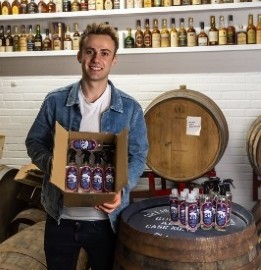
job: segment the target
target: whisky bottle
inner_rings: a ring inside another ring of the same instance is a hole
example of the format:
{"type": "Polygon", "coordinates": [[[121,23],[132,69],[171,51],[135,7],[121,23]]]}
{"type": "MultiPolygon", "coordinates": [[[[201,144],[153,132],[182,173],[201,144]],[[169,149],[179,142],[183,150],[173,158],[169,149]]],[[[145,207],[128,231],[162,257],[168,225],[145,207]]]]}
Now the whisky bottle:
{"type": "Polygon", "coordinates": [[[30,2],[28,4],[28,14],[33,14],[38,13],[38,7],[36,3],[35,4],[34,0],[30,0],[30,2]]]}
{"type": "Polygon", "coordinates": [[[56,32],[53,36],[53,50],[62,50],[62,37],[61,39],[62,31],[62,27],[61,23],[58,23],[57,27],[56,32]]]}
{"type": "Polygon", "coordinates": [[[144,8],[153,7],[153,0],[144,0],[144,8]]]}
{"type": "Polygon", "coordinates": [[[228,18],[227,36],[227,43],[228,45],[232,45],[236,44],[236,32],[235,28],[233,24],[233,15],[229,15],[228,18]]]}
{"type": "Polygon", "coordinates": [[[12,9],[11,5],[8,0],[4,0],[2,3],[1,10],[2,15],[11,15],[12,13],[12,9]]]}
{"type": "Polygon", "coordinates": [[[79,50],[79,46],[80,34],[78,28],[78,23],[75,23],[74,26],[74,32],[72,40],[72,49],[75,50],[79,50]]]}
{"type": "Polygon", "coordinates": [[[258,14],[257,22],[256,31],[256,44],[261,44],[261,14],[258,14]]]}
{"type": "Polygon", "coordinates": [[[0,27],[0,52],[5,52],[5,46],[6,42],[4,30],[4,26],[2,24],[0,27]]]}
{"type": "Polygon", "coordinates": [[[13,51],[20,51],[19,40],[20,38],[18,32],[18,26],[16,26],[18,25],[14,26],[14,30],[13,41],[13,51]]]}
{"type": "Polygon", "coordinates": [[[133,2],[134,8],[143,8],[143,0],[134,0],[133,2]]]}
{"type": "Polygon", "coordinates": [[[189,18],[189,27],[187,31],[187,45],[188,47],[192,47],[197,45],[197,39],[196,32],[193,25],[193,18],[189,18]]]}
{"type": "Polygon", "coordinates": [[[29,30],[28,32],[26,41],[27,45],[27,51],[34,51],[34,36],[32,30],[32,25],[29,25],[29,30]]]}
{"type": "Polygon", "coordinates": [[[80,0],[80,11],[88,11],[88,4],[86,0],[80,0]]]}
{"type": "Polygon", "coordinates": [[[127,48],[134,48],[134,38],[132,36],[131,28],[126,29],[128,30],[127,36],[125,37],[124,42],[124,47],[127,48]]]}
{"type": "Polygon", "coordinates": [[[13,15],[20,14],[21,10],[21,5],[19,1],[18,0],[14,0],[12,3],[12,13],[13,15]]]}
{"type": "Polygon", "coordinates": [[[126,0],[126,7],[127,9],[132,8],[134,8],[134,0],[126,0]]]}
{"type": "Polygon", "coordinates": [[[38,3],[38,13],[47,13],[47,4],[43,1],[45,0],[40,0],[38,3]]]}
{"type": "Polygon", "coordinates": [[[160,32],[158,28],[158,19],[154,19],[153,22],[152,38],[152,48],[157,48],[161,47],[161,41],[160,32]]]}
{"type": "Polygon", "coordinates": [[[227,45],[227,28],[225,27],[224,16],[220,16],[219,21],[218,37],[218,41],[219,45],[227,45]]]}
{"type": "Polygon", "coordinates": [[[93,10],[95,10],[96,6],[95,4],[95,0],[87,0],[88,2],[88,11],[93,10]]]}
{"type": "Polygon", "coordinates": [[[67,0],[64,0],[63,3],[63,12],[70,12],[71,10],[71,1],[67,0]]]}
{"type": "Polygon", "coordinates": [[[141,21],[139,20],[137,20],[136,23],[135,41],[135,48],[142,48],[144,43],[144,39],[143,32],[141,30],[141,21]]]}
{"type": "Polygon", "coordinates": [[[13,50],[13,39],[11,31],[11,26],[9,25],[7,26],[6,37],[6,46],[5,51],[8,52],[12,52],[13,50]]]}
{"type": "Polygon", "coordinates": [[[192,5],[201,5],[201,3],[202,5],[201,0],[192,0],[192,5]]]}
{"type": "Polygon", "coordinates": [[[247,44],[247,35],[246,31],[243,30],[243,25],[239,25],[239,29],[237,33],[236,34],[236,44],[240,45],[245,44],[247,44]]]}
{"type": "Polygon", "coordinates": [[[256,29],[253,23],[253,15],[251,14],[249,14],[248,19],[248,23],[246,33],[247,31],[247,44],[256,44],[256,29]]]}
{"type": "Polygon", "coordinates": [[[192,4],[191,0],[181,0],[181,4],[182,6],[185,5],[191,5],[192,4]]]}
{"type": "Polygon", "coordinates": [[[44,39],[43,38],[42,46],[42,50],[44,51],[48,51],[52,50],[52,43],[49,32],[49,30],[47,27],[46,31],[46,35],[44,39]]]}
{"type": "Polygon", "coordinates": [[[162,1],[160,0],[153,0],[153,7],[161,7],[162,5],[162,1]]]}
{"type": "Polygon", "coordinates": [[[200,32],[197,37],[197,42],[198,46],[208,46],[208,36],[205,31],[204,28],[204,22],[200,22],[200,32]]]}
{"type": "Polygon", "coordinates": [[[162,29],[160,33],[160,41],[161,47],[170,47],[170,33],[167,27],[167,21],[168,20],[164,19],[162,21],[162,29]]]}
{"type": "Polygon", "coordinates": [[[34,50],[37,51],[41,51],[42,49],[42,37],[40,29],[40,25],[38,24],[37,23],[36,29],[36,33],[34,39],[34,50]]]}
{"type": "Polygon", "coordinates": [[[209,38],[209,43],[210,47],[212,45],[218,45],[218,31],[215,24],[215,16],[211,16],[210,19],[210,27],[208,36],[209,38]]]}
{"type": "Polygon", "coordinates": [[[72,12],[76,12],[80,11],[80,2],[79,4],[78,0],[73,0],[73,2],[71,4],[71,10],[72,12]]]}
{"type": "Polygon", "coordinates": [[[112,10],[113,8],[113,0],[104,0],[104,9],[107,10],[112,10]]]}
{"type": "Polygon", "coordinates": [[[19,40],[19,45],[20,51],[27,51],[27,38],[25,25],[21,25],[21,32],[19,40]]]}
{"type": "Polygon", "coordinates": [[[103,0],[97,0],[95,1],[96,5],[96,10],[103,10],[104,8],[103,0]]]}
{"type": "Polygon", "coordinates": [[[47,13],[55,13],[56,11],[56,5],[53,0],[50,0],[47,4],[47,13]]]}
{"type": "Polygon", "coordinates": [[[150,30],[150,28],[149,19],[146,19],[145,22],[144,40],[144,47],[147,48],[151,48],[152,46],[152,34],[150,30]]]}
{"type": "Polygon", "coordinates": [[[187,46],[187,34],[186,30],[184,26],[184,18],[180,18],[180,23],[178,33],[178,44],[180,47],[184,47],[187,46]]]}
{"type": "MultiPolygon", "coordinates": [[[[116,9],[120,9],[120,0],[113,0],[113,8],[116,9]]],[[[143,4],[143,1],[138,1],[142,3],[142,5],[140,6],[141,8],[143,4]]],[[[138,9],[138,6],[137,7],[138,9]]]]}
{"type": "Polygon", "coordinates": [[[171,18],[171,23],[170,38],[170,46],[173,47],[178,47],[178,35],[177,30],[175,24],[175,18],[171,18]]]}
{"type": "Polygon", "coordinates": [[[172,0],[163,0],[163,5],[164,7],[168,7],[172,6],[172,0]]]}
{"type": "Polygon", "coordinates": [[[64,41],[63,40],[64,47],[63,45],[64,49],[65,50],[72,50],[72,40],[70,30],[70,28],[67,24],[66,29],[66,31],[64,41]]]}
{"type": "Polygon", "coordinates": [[[181,0],[172,0],[172,5],[175,6],[180,6],[181,4],[181,0]]]}
{"type": "Polygon", "coordinates": [[[21,0],[21,6],[20,13],[23,14],[27,14],[28,12],[28,1],[26,0],[21,0]]]}

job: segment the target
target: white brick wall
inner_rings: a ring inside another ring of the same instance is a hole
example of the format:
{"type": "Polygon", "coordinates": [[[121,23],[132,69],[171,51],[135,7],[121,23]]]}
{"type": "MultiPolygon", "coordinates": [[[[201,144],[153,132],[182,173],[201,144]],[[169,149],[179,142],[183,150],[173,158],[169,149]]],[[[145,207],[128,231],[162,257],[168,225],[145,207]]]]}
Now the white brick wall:
{"type": "MultiPolygon", "coordinates": [[[[161,75],[157,74],[125,75],[112,75],[111,78],[115,85],[136,98],[145,110],[152,100],[165,91],[176,89],[182,84],[186,84],[188,89],[196,90],[205,94],[215,101],[223,112],[227,120],[229,128],[229,143],[224,155],[219,163],[216,167],[217,173],[221,178],[231,178],[235,180],[234,201],[250,209],[253,205],[252,196],[252,168],[249,163],[245,147],[247,133],[251,124],[261,112],[261,72],[248,72],[246,73],[215,73],[211,74],[207,73],[191,74],[169,74],[161,75]]],[[[33,77],[0,77],[0,133],[6,134],[6,140],[3,157],[0,163],[9,165],[19,167],[30,162],[26,152],[24,141],[27,133],[46,93],[55,88],[71,83],[80,78],[79,76],[37,76],[33,77]]]]}

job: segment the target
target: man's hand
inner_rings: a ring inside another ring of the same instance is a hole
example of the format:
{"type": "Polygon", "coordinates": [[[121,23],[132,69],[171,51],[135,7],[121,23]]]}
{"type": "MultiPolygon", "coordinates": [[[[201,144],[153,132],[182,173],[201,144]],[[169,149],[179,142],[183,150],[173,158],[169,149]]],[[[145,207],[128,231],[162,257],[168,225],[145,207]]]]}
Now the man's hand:
{"type": "Polygon", "coordinates": [[[121,203],[121,191],[120,191],[118,192],[117,192],[114,198],[114,201],[111,203],[105,203],[101,205],[99,205],[95,207],[97,210],[101,210],[104,211],[104,212],[109,214],[113,212],[121,203]]]}

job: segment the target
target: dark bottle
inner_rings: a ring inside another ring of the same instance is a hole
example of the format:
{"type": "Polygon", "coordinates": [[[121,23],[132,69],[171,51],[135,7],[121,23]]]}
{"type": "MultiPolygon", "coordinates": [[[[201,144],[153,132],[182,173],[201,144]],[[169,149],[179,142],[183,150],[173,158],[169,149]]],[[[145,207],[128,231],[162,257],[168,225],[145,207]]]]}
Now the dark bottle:
{"type": "Polygon", "coordinates": [[[150,28],[149,19],[146,19],[145,22],[144,40],[144,47],[147,48],[151,48],[152,46],[152,34],[150,28]]]}
{"type": "Polygon", "coordinates": [[[175,225],[178,225],[178,198],[179,198],[178,194],[178,190],[175,188],[174,187],[171,191],[171,193],[169,197],[170,203],[170,211],[171,223],[175,225]]]}
{"type": "Polygon", "coordinates": [[[76,192],[78,187],[78,170],[76,162],[76,151],[71,149],[69,151],[69,159],[68,164],[66,167],[66,173],[65,186],[65,190],[69,192],[76,192]]]}
{"type": "Polygon", "coordinates": [[[79,182],[79,192],[88,192],[91,190],[92,174],[92,169],[90,163],[90,159],[91,153],[88,151],[84,151],[83,154],[83,161],[82,165],[79,169],[79,173],[80,177],[79,182]]]}
{"type": "Polygon", "coordinates": [[[6,42],[4,30],[4,26],[2,24],[0,27],[0,52],[5,52],[5,46],[6,42]]]}
{"type": "Polygon", "coordinates": [[[93,192],[97,192],[99,193],[103,191],[104,172],[104,170],[102,166],[101,159],[101,152],[94,152],[95,160],[93,170],[93,174],[91,186],[92,186],[92,190],[93,192]]]}
{"type": "Polygon", "coordinates": [[[7,26],[6,37],[6,42],[5,40],[6,47],[5,51],[8,52],[12,52],[13,50],[13,38],[11,32],[11,26],[9,25],[7,26]]]}
{"type": "Polygon", "coordinates": [[[47,4],[47,13],[55,13],[56,11],[56,4],[52,1],[54,0],[50,0],[47,4]]]}
{"type": "Polygon", "coordinates": [[[41,13],[47,13],[47,4],[42,0],[40,0],[38,3],[38,12],[41,13]]]}
{"type": "Polygon", "coordinates": [[[30,0],[30,2],[28,4],[28,14],[33,14],[38,13],[38,7],[36,3],[35,4],[34,0],[30,0]]]}
{"type": "Polygon", "coordinates": [[[84,140],[72,140],[70,144],[70,148],[77,150],[81,150],[96,151],[100,151],[104,149],[114,149],[114,144],[105,144],[100,141],[92,139],[88,139],[84,140]]]}
{"type": "Polygon", "coordinates": [[[26,0],[21,0],[21,14],[27,14],[28,12],[28,1],[26,0]]]}
{"type": "Polygon", "coordinates": [[[42,49],[42,37],[40,29],[40,25],[38,24],[36,27],[36,33],[34,39],[34,50],[37,51],[41,51],[42,49]]]}
{"type": "Polygon", "coordinates": [[[227,43],[228,45],[232,45],[236,44],[236,32],[235,28],[233,24],[233,15],[229,15],[228,18],[227,36],[227,43]]]}
{"type": "Polygon", "coordinates": [[[208,46],[208,36],[205,31],[204,28],[204,22],[200,22],[200,30],[201,28],[200,32],[197,37],[197,42],[198,46],[208,46]]]}
{"type": "Polygon", "coordinates": [[[105,161],[104,178],[104,191],[107,192],[112,192],[114,191],[115,175],[115,168],[113,165],[113,152],[111,151],[107,151],[106,154],[105,161]]]}
{"type": "Polygon", "coordinates": [[[52,50],[52,43],[49,32],[49,29],[46,29],[46,35],[43,41],[42,45],[42,49],[43,51],[47,51],[52,50]]]}
{"type": "Polygon", "coordinates": [[[126,29],[128,30],[128,33],[124,40],[124,47],[127,48],[134,48],[134,38],[132,37],[131,28],[126,29]]]}
{"type": "Polygon", "coordinates": [[[26,41],[27,45],[27,51],[34,51],[34,36],[32,32],[32,25],[29,25],[29,30],[26,41]]]}

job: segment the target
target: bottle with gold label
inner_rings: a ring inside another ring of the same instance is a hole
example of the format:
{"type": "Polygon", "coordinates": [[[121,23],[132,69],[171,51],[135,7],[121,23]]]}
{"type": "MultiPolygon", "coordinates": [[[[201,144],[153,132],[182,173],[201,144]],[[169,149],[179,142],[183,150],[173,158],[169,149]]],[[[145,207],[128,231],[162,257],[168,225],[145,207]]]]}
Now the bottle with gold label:
{"type": "Polygon", "coordinates": [[[152,38],[152,48],[160,48],[161,46],[161,41],[160,32],[158,28],[158,19],[154,19],[153,22],[152,38]]]}
{"type": "Polygon", "coordinates": [[[232,45],[236,44],[236,32],[235,28],[233,24],[233,15],[228,15],[228,19],[227,36],[227,43],[228,45],[232,45]]]}
{"type": "Polygon", "coordinates": [[[74,12],[80,11],[80,4],[78,0],[73,0],[73,2],[71,4],[71,11],[74,12]]]}
{"type": "Polygon", "coordinates": [[[256,29],[253,23],[253,15],[251,14],[249,14],[248,19],[248,23],[246,33],[247,31],[247,44],[256,44],[256,29]]]}
{"type": "Polygon", "coordinates": [[[178,47],[178,35],[177,30],[175,24],[175,18],[171,18],[171,23],[170,38],[170,46],[173,47],[178,47]]]}
{"type": "Polygon", "coordinates": [[[23,14],[27,14],[28,12],[28,1],[26,0],[21,0],[21,6],[20,13],[23,14]]]}
{"type": "Polygon", "coordinates": [[[88,5],[87,0],[80,0],[80,11],[88,11],[88,5]]]}
{"type": "Polygon", "coordinates": [[[60,23],[58,23],[56,29],[55,34],[53,36],[53,50],[62,50],[62,24],[60,23]]]}
{"type": "Polygon", "coordinates": [[[74,32],[72,40],[72,49],[75,50],[79,50],[79,45],[80,35],[78,27],[78,23],[75,23],[74,26],[74,32]]]}
{"type": "Polygon", "coordinates": [[[135,48],[142,48],[144,43],[144,39],[143,32],[141,30],[141,21],[139,20],[137,20],[136,23],[135,41],[135,48]]]}
{"type": "Polygon", "coordinates": [[[47,4],[43,1],[45,0],[40,0],[38,3],[38,13],[47,13],[47,4]]]}
{"type": "Polygon", "coordinates": [[[127,9],[132,8],[134,8],[134,0],[126,0],[126,7],[127,9]]]}
{"type": "Polygon", "coordinates": [[[194,28],[193,22],[193,18],[190,17],[189,20],[189,26],[187,32],[187,45],[188,47],[192,47],[197,45],[197,39],[196,30],[194,28]]]}
{"type": "Polygon", "coordinates": [[[104,9],[107,10],[112,10],[113,8],[113,0],[104,0],[104,9]]]}
{"type": "Polygon", "coordinates": [[[30,2],[28,4],[28,14],[33,14],[38,13],[38,7],[34,0],[30,0],[30,2]]]}
{"type": "Polygon", "coordinates": [[[201,3],[202,5],[201,0],[192,0],[192,3],[190,4],[195,5],[201,5],[201,3]]]}
{"type": "Polygon", "coordinates": [[[0,27],[0,52],[5,52],[5,46],[6,42],[4,30],[4,26],[2,24],[0,27]]]}
{"type": "Polygon", "coordinates": [[[37,51],[41,51],[42,49],[42,37],[41,33],[40,26],[41,25],[37,24],[36,29],[36,33],[34,37],[34,50],[37,51]]]}
{"type": "Polygon", "coordinates": [[[64,49],[65,50],[72,50],[72,40],[70,30],[70,28],[67,24],[66,28],[65,37],[63,42],[64,46],[63,45],[64,49]]]}
{"type": "Polygon", "coordinates": [[[27,51],[27,38],[25,25],[21,25],[21,32],[19,40],[19,45],[20,51],[27,51]]]}
{"type": "Polygon", "coordinates": [[[153,7],[153,0],[144,0],[144,8],[153,7]]]}
{"type": "Polygon", "coordinates": [[[145,22],[144,40],[144,47],[147,48],[151,48],[152,46],[152,32],[151,34],[149,19],[146,19],[145,22]]]}
{"type": "Polygon", "coordinates": [[[20,51],[19,42],[20,36],[19,38],[18,30],[18,26],[16,26],[18,25],[14,26],[14,30],[13,41],[13,51],[20,51]]]}
{"type": "Polygon", "coordinates": [[[172,5],[175,6],[180,6],[181,4],[181,0],[172,0],[172,5]]]}
{"type": "Polygon", "coordinates": [[[153,7],[161,7],[162,5],[162,0],[153,0],[153,7]]]}
{"type": "Polygon", "coordinates": [[[11,31],[11,27],[9,24],[7,27],[6,36],[6,40],[5,42],[6,46],[5,51],[8,52],[13,52],[13,39],[11,31]]]}
{"type": "Polygon", "coordinates": [[[167,27],[167,21],[168,20],[164,19],[162,21],[162,29],[160,33],[161,47],[170,47],[170,33],[167,27]]]}
{"type": "Polygon", "coordinates": [[[256,33],[256,44],[261,44],[261,14],[258,14],[257,20],[256,33]]]}
{"type": "Polygon", "coordinates": [[[210,46],[214,45],[218,45],[218,31],[216,27],[215,20],[215,16],[211,16],[210,19],[210,27],[208,35],[209,39],[209,44],[210,46]]]}
{"type": "Polygon", "coordinates": [[[52,50],[52,41],[50,37],[49,29],[47,27],[46,32],[46,34],[44,40],[43,38],[42,46],[42,50],[44,51],[48,51],[52,50]]]}
{"type": "Polygon", "coordinates": [[[96,10],[103,10],[104,9],[104,5],[103,0],[97,0],[95,1],[96,5],[96,10]]]}
{"type": "Polygon", "coordinates": [[[53,0],[49,0],[49,2],[47,4],[47,13],[55,13],[56,11],[56,5],[53,0]]]}
{"type": "Polygon", "coordinates": [[[124,48],[134,48],[134,38],[132,36],[132,29],[130,28],[126,29],[128,30],[127,36],[125,37],[124,42],[124,48]]]}
{"type": "Polygon", "coordinates": [[[243,25],[239,25],[239,29],[236,34],[236,44],[240,45],[245,44],[247,44],[247,34],[245,30],[244,32],[243,25]]]}
{"type": "Polygon", "coordinates": [[[2,3],[1,10],[2,15],[11,15],[12,13],[12,9],[11,5],[8,0],[4,0],[2,3]]]}
{"type": "Polygon", "coordinates": [[[22,13],[21,12],[21,5],[19,1],[20,0],[14,0],[12,3],[12,14],[14,15],[22,13]]]}
{"type": "Polygon", "coordinates": [[[208,46],[208,36],[205,31],[204,28],[204,22],[200,22],[200,32],[197,37],[197,45],[200,46],[208,46]]]}
{"type": "Polygon", "coordinates": [[[178,42],[179,47],[183,47],[187,46],[187,32],[184,25],[184,18],[180,18],[180,23],[178,33],[178,40],[179,44],[178,42]]]}
{"type": "MultiPolygon", "coordinates": [[[[113,0],[113,9],[120,9],[120,0],[113,0]]],[[[144,3],[140,0],[139,0],[139,2],[144,3]]]]}
{"type": "Polygon", "coordinates": [[[227,28],[225,27],[224,16],[220,16],[219,21],[218,38],[219,45],[227,45],[227,28]]]}
{"type": "Polygon", "coordinates": [[[87,0],[88,2],[88,11],[93,10],[97,9],[96,8],[95,0],[87,0]]]}
{"type": "Polygon", "coordinates": [[[29,25],[29,30],[28,32],[26,41],[27,45],[27,51],[34,51],[34,37],[32,27],[32,25],[29,25]]]}
{"type": "Polygon", "coordinates": [[[172,0],[163,0],[163,5],[164,7],[168,7],[172,6],[172,0]]]}

